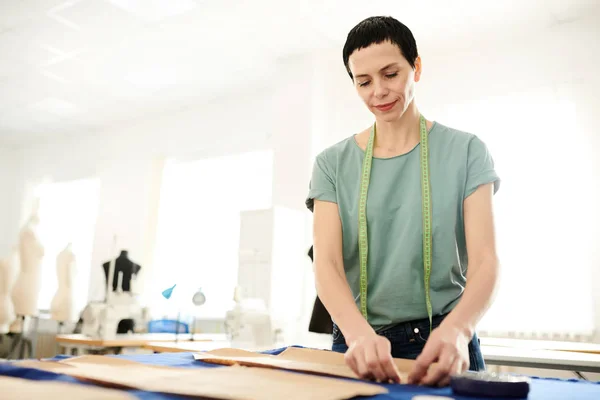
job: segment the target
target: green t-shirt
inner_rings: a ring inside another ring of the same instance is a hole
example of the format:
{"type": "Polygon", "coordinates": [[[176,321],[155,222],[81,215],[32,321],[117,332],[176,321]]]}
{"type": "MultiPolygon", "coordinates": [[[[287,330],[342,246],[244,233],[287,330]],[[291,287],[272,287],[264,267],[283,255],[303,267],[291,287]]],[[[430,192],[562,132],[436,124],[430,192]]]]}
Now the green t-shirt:
{"type": "MultiPolygon", "coordinates": [[[[408,153],[390,158],[373,158],[367,205],[367,219],[369,251],[367,268],[368,282],[367,290],[369,323],[377,329],[392,324],[427,317],[424,288],[420,154],[419,144],[408,153]]],[[[456,130],[434,122],[428,134],[430,173],[432,220],[432,265],[430,282],[433,316],[450,312],[461,297],[466,283],[467,255],[463,213],[463,200],[483,184],[494,182],[494,194],[498,189],[500,181],[494,169],[493,160],[485,144],[475,135],[456,130]]],[[[352,136],[328,148],[318,155],[315,162],[306,205],[312,212],[314,199],[337,203],[341,220],[343,241],[343,260],[347,279],[358,306],[360,289],[359,281],[360,273],[358,239],[358,212],[360,179],[364,153],[352,136]]]]}

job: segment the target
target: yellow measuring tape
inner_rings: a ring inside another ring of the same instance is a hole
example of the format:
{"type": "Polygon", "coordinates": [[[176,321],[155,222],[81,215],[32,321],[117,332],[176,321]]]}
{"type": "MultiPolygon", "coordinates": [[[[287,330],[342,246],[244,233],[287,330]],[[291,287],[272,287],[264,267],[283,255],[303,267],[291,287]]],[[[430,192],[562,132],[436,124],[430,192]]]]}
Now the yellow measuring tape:
{"type": "MultiPolygon", "coordinates": [[[[421,114],[420,119],[420,149],[422,200],[423,235],[424,282],[426,306],[431,328],[432,320],[432,308],[430,296],[430,282],[432,250],[430,181],[428,155],[428,138],[425,118],[421,114]]],[[[362,169],[359,203],[359,248],[360,270],[360,307],[362,315],[367,319],[367,282],[368,240],[366,207],[373,155],[373,149],[376,132],[376,126],[374,123],[366,149],[362,169]]]]}

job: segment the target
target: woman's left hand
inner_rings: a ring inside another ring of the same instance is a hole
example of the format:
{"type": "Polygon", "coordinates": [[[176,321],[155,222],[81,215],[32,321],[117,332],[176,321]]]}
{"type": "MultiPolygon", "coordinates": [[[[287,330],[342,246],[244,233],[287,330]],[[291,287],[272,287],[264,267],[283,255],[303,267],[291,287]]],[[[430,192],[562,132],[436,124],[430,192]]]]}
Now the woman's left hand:
{"type": "Polygon", "coordinates": [[[469,365],[469,359],[468,344],[471,339],[460,329],[451,325],[444,325],[443,322],[440,326],[432,331],[422,352],[416,360],[413,369],[409,375],[408,380],[408,384],[418,384],[443,386],[447,386],[450,382],[450,376],[461,373],[468,369],[469,365]],[[431,368],[430,367],[433,362],[437,362],[437,364],[431,368]]]}

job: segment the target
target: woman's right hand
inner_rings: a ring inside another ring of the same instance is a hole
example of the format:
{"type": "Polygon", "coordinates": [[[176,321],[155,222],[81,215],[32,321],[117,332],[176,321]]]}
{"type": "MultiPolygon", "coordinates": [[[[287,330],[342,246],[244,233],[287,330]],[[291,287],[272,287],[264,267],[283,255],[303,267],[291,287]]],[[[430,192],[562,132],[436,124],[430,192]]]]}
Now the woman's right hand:
{"type": "Polygon", "coordinates": [[[375,380],[379,382],[389,382],[400,383],[400,374],[395,364],[391,355],[391,343],[386,337],[378,335],[375,332],[352,340],[345,354],[345,360],[347,365],[362,379],[375,380]]]}

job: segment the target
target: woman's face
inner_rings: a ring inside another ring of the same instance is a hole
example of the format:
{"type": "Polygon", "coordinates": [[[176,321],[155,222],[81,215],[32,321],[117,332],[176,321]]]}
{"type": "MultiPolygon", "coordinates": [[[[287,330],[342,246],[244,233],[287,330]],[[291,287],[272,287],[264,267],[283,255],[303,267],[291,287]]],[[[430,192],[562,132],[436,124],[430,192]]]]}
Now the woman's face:
{"type": "Polygon", "coordinates": [[[368,47],[354,51],[349,58],[349,67],[354,79],[354,84],[357,92],[363,101],[378,120],[389,122],[399,119],[413,100],[415,82],[419,82],[421,70],[421,60],[417,57],[414,70],[410,65],[397,46],[389,41],[385,41],[380,44],[373,44],[368,47]]]}

